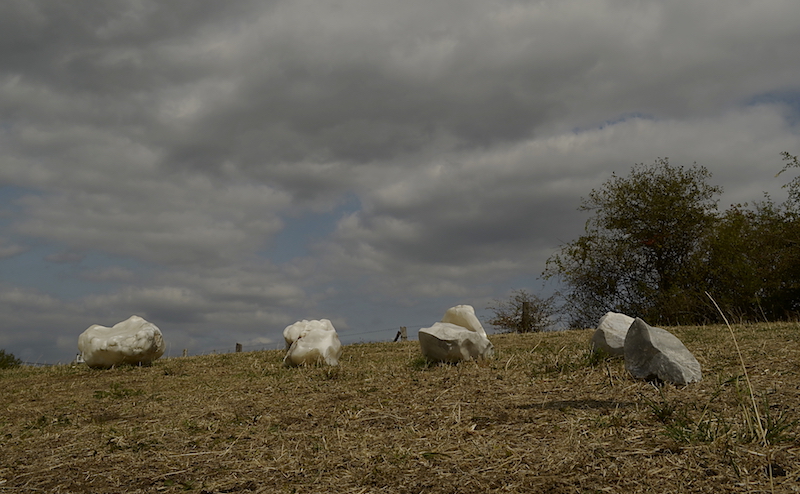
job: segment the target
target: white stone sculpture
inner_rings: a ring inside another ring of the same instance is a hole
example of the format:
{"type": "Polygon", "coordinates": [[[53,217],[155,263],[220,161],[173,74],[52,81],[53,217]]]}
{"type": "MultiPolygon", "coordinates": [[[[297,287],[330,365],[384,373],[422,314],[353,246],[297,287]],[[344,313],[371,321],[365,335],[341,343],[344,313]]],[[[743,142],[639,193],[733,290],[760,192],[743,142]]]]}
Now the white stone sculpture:
{"type": "Polygon", "coordinates": [[[285,328],[283,333],[287,349],[287,353],[284,359],[284,365],[291,366],[325,364],[333,366],[337,366],[342,353],[342,346],[337,334],[330,320],[326,319],[319,320],[307,320],[299,321],[285,328]]]}
{"type": "Polygon", "coordinates": [[[447,310],[441,321],[443,323],[449,323],[466,328],[479,334],[486,337],[486,333],[476,315],[473,307],[469,305],[458,305],[447,310]]]}
{"type": "Polygon", "coordinates": [[[493,353],[493,345],[488,339],[484,329],[475,315],[473,307],[466,305],[460,305],[447,310],[441,322],[437,322],[431,328],[424,328],[419,331],[419,341],[422,353],[427,359],[436,362],[446,362],[455,363],[460,361],[491,357],[493,353]]]}
{"type": "Polygon", "coordinates": [[[679,385],[684,385],[702,380],[702,374],[699,362],[677,337],[663,329],[649,326],[642,320],[637,317],[628,330],[624,345],[625,368],[630,372],[633,377],[641,379],[657,379],[679,385]]]}
{"type": "Polygon", "coordinates": [[[153,324],[138,316],[134,315],[128,319],[116,324],[110,328],[95,324],[91,326],[80,335],[78,341],[78,349],[85,363],[91,368],[108,368],[122,364],[142,364],[147,365],[162,356],[165,350],[165,343],[160,329],[153,324]]]}
{"type": "Polygon", "coordinates": [[[607,312],[599,321],[591,340],[592,351],[601,351],[613,356],[624,357],[624,342],[629,328],[635,319],[622,313],[607,312]]]}

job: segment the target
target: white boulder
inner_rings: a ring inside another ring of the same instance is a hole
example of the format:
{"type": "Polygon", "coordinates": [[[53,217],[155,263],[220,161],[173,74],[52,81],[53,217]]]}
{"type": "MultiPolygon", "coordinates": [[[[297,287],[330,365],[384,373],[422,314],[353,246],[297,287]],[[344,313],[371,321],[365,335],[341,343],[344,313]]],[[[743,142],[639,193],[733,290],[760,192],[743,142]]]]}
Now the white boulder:
{"type": "Polygon", "coordinates": [[[487,337],[485,331],[476,316],[472,307],[468,305],[460,305],[447,310],[441,322],[435,323],[432,327],[420,329],[418,337],[422,353],[428,360],[436,362],[446,362],[455,363],[460,361],[491,357],[493,353],[493,346],[487,337]]]}
{"type": "Polygon", "coordinates": [[[85,363],[91,368],[108,368],[122,364],[148,364],[162,356],[165,350],[165,343],[160,329],[153,324],[138,316],[134,315],[128,319],[116,324],[110,328],[95,324],[91,326],[80,335],[78,341],[78,349],[85,363]]]}
{"type": "Polygon", "coordinates": [[[458,305],[447,310],[441,321],[443,323],[450,323],[462,327],[486,337],[486,333],[476,315],[473,307],[469,305],[458,305]]]}
{"type": "Polygon", "coordinates": [[[330,320],[326,319],[319,320],[303,320],[286,327],[283,333],[287,348],[287,353],[284,359],[284,366],[314,365],[323,363],[333,366],[337,366],[342,353],[342,346],[337,334],[330,320]]]}
{"type": "Polygon", "coordinates": [[[602,351],[612,356],[624,356],[624,348],[625,338],[629,328],[635,319],[622,313],[607,312],[599,321],[591,340],[592,351],[602,351]]]}
{"type": "Polygon", "coordinates": [[[625,368],[630,372],[633,377],[641,379],[657,379],[679,385],[683,385],[702,380],[702,374],[699,362],[677,337],[663,329],[649,326],[642,320],[637,317],[628,330],[625,340],[624,349],[625,368]]]}

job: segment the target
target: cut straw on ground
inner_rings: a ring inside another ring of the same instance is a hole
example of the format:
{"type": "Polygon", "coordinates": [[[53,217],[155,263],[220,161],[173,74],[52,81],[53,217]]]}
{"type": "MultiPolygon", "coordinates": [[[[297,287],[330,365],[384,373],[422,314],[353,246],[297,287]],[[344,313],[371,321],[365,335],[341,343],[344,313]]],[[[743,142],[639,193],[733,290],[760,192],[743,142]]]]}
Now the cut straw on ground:
{"type": "Polygon", "coordinates": [[[667,328],[682,340],[703,366],[704,380],[685,387],[657,386],[630,378],[621,360],[593,360],[587,352],[591,330],[517,335],[489,335],[497,350],[494,360],[431,366],[421,358],[417,341],[347,345],[339,369],[312,367],[289,369],[282,366],[283,351],[269,351],[164,359],[149,367],[124,367],[99,372],[82,367],[24,368],[0,372],[0,492],[160,492],[233,493],[390,492],[394,493],[591,492],[796,492],[800,474],[800,444],[795,423],[800,405],[800,325],[769,324],[667,328]],[[737,352],[731,351],[730,331],[735,331],[737,352]]]}

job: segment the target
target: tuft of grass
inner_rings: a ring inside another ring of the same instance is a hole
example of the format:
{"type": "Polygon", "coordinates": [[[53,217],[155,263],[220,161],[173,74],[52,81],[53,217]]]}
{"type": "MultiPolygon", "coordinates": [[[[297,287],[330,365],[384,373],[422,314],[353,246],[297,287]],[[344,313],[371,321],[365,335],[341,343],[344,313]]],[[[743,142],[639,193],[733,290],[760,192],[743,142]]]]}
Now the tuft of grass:
{"type": "Polygon", "coordinates": [[[109,391],[100,390],[94,391],[94,398],[99,399],[110,398],[119,400],[131,397],[143,395],[145,391],[138,389],[125,388],[121,383],[111,383],[109,391]]]}
{"type": "Polygon", "coordinates": [[[419,371],[420,370],[428,369],[432,367],[436,366],[436,364],[425,357],[420,355],[411,359],[408,364],[409,368],[419,371]]]}
{"type": "MultiPolygon", "coordinates": [[[[659,422],[666,425],[673,423],[678,411],[681,410],[677,404],[665,398],[663,391],[663,387],[657,387],[660,399],[657,401],[649,398],[641,394],[641,398],[646,404],[652,413],[659,422]]],[[[683,412],[682,416],[686,416],[683,412]]]]}
{"type": "Polygon", "coordinates": [[[586,350],[584,356],[585,364],[590,367],[597,367],[605,364],[610,361],[616,358],[603,349],[599,348],[590,348],[586,350]]]}
{"type": "Polygon", "coordinates": [[[778,410],[776,414],[765,397],[759,409],[761,420],[761,427],[757,426],[749,407],[749,394],[741,388],[741,376],[733,376],[718,383],[707,402],[699,409],[697,403],[683,403],[665,396],[664,387],[657,387],[658,398],[650,398],[641,393],[640,398],[647,406],[652,415],[664,428],[664,435],[679,443],[711,443],[726,444],[734,442],[741,444],[764,443],[762,430],[766,436],[767,440],[766,444],[795,441],[796,437],[793,431],[799,421],[793,420],[784,410],[778,410]],[[735,413],[727,413],[732,409],[735,413]]]}
{"type": "Polygon", "coordinates": [[[766,444],[775,444],[796,441],[795,429],[798,423],[798,419],[793,419],[785,410],[781,410],[773,407],[765,396],[763,399],[759,415],[762,422],[761,427],[757,430],[751,425],[750,427],[751,437],[756,437],[754,433],[763,431],[763,438],[766,444]]]}

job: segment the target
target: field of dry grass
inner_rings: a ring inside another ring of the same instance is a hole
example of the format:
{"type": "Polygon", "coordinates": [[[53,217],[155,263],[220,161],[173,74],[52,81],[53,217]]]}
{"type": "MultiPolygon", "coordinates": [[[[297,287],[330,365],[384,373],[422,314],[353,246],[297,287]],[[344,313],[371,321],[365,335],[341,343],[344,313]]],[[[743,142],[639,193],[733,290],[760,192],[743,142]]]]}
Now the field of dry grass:
{"type": "Polygon", "coordinates": [[[696,356],[703,367],[704,381],[682,388],[655,385],[629,378],[622,362],[592,359],[586,351],[590,330],[521,335],[490,335],[497,351],[493,360],[429,366],[421,359],[417,342],[361,344],[346,346],[340,368],[283,368],[281,350],[165,359],[149,367],[126,367],[102,371],[76,366],[0,370],[0,492],[94,493],[195,492],[203,493],[332,492],[344,493],[631,492],[800,492],[800,427],[794,424],[800,413],[800,325],[792,324],[734,326],[769,442],[759,438],[750,397],[730,334],[724,326],[670,328],[696,356]]]}

